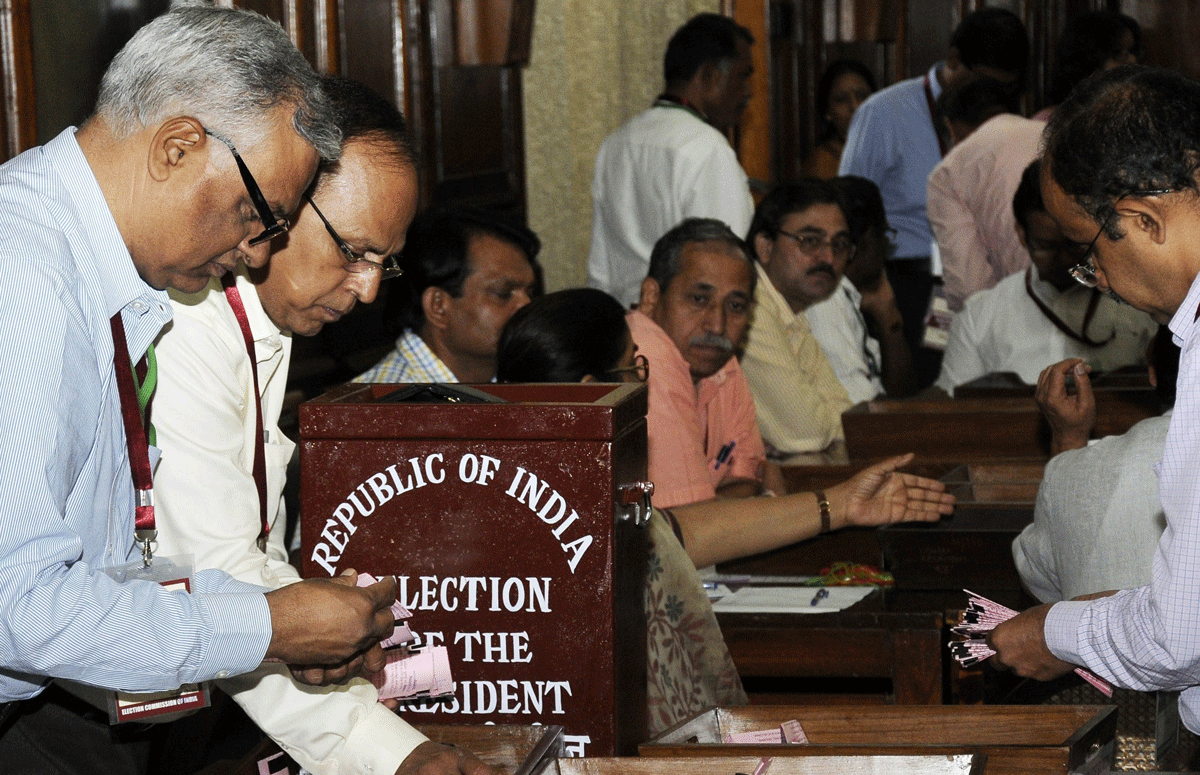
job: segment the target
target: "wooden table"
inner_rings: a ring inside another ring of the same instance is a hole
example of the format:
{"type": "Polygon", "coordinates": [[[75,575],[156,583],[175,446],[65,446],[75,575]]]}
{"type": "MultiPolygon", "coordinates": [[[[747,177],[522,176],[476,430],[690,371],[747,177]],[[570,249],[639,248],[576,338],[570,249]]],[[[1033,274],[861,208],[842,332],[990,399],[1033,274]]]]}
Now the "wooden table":
{"type": "MultiPolygon", "coordinates": [[[[968,674],[967,686],[959,686],[963,673],[950,660],[946,644],[950,637],[949,628],[966,602],[966,594],[959,591],[925,591],[881,589],[843,611],[818,614],[716,614],[738,672],[745,679],[842,678],[872,678],[890,681],[890,691],[884,697],[865,696],[869,700],[918,705],[979,701],[988,690],[978,668],[968,674]]],[[[997,602],[1020,610],[1037,603],[1019,590],[976,590],[997,602]]]]}
{"type": "Polygon", "coordinates": [[[866,677],[890,679],[892,700],[898,704],[942,704],[944,700],[944,609],[920,610],[890,610],[888,593],[878,591],[844,611],[819,614],[717,614],[718,620],[739,674],[744,678],[783,678],[806,677],[854,678],[866,677]]]}

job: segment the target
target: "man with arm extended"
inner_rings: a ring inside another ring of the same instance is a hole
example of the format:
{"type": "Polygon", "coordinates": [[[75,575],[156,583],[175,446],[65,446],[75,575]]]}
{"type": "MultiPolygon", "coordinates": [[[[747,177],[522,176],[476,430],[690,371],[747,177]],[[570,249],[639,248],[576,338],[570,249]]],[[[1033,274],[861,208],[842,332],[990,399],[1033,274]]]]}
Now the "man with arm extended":
{"type": "Polygon", "coordinates": [[[1180,715],[1188,729],[1200,732],[1200,564],[1200,458],[1194,450],[1200,419],[1200,312],[1200,200],[1197,177],[1200,166],[1200,84],[1174,72],[1126,65],[1097,75],[1080,84],[1054,113],[1047,128],[1042,183],[1047,208],[1069,240],[1089,247],[1076,275],[1104,291],[1111,291],[1168,326],[1182,349],[1175,406],[1157,473],[1166,527],[1154,558],[1149,585],[1087,600],[1073,600],[1035,607],[998,626],[988,639],[998,653],[994,660],[1024,676],[1047,681],[1081,665],[1120,686],[1140,690],[1181,690],[1180,715]]]}
{"type": "Polygon", "coordinates": [[[639,306],[626,318],[636,347],[650,362],[647,424],[649,477],[655,484],[655,503],[663,508],[717,497],[746,497],[768,491],[783,492],[782,478],[775,466],[766,463],[764,446],[757,426],[754,401],[735,354],[749,327],[756,275],[743,241],[722,223],[713,219],[687,219],[657,240],[651,259],[649,276],[643,281],[639,306]]]}
{"type": "Polygon", "coordinates": [[[249,671],[270,657],[298,666],[297,675],[319,683],[383,662],[376,641],[391,631],[394,581],[356,590],[352,578],[309,581],[269,593],[219,572],[196,573],[190,594],[145,581],[119,582],[105,573],[142,559],[134,535],[135,495],[129,457],[145,461],[155,450],[126,439],[125,427],[141,427],[136,395],[117,386],[171,317],[165,287],[194,291],[243,260],[257,266],[266,260],[267,240],[284,230],[281,216],[296,210],[321,157],[336,158],[341,144],[318,79],[278,26],[250,12],[192,6],[171,11],[138,31],[105,73],[96,113],[77,132],[72,128],[0,168],[0,335],[6,343],[0,362],[4,454],[0,455],[0,695],[9,724],[0,737],[0,760],[8,771],[74,771],[88,768],[112,746],[107,724],[55,708],[51,700],[31,701],[53,676],[126,691],[155,691],[249,671]]]}
{"type": "MultiPolygon", "coordinates": [[[[417,204],[417,173],[404,119],[390,103],[353,81],[328,77],[322,82],[337,114],[343,142],[341,159],[323,167],[300,209],[293,215],[286,243],[279,239],[265,268],[236,273],[232,292],[215,279],[197,294],[171,293],[175,319],[157,346],[161,374],[153,414],[164,457],[158,472],[160,553],[194,555],[198,568],[220,568],[241,580],[275,589],[299,580],[299,573],[288,562],[283,540],[285,517],[282,495],[287,464],[296,446],[278,430],[293,335],[311,336],[361,303],[373,301],[383,279],[397,275],[396,259],[417,204]],[[261,496],[254,474],[256,455],[263,454],[265,474],[261,496]],[[237,310],[243,313],[256,356],[251,360],[237,310]],[[263,444],[256,446],[256,419],[261,419],[263,444]],[[264,526],[260,496],[267,506],[264,526]]],[[[458,751],[430,743],[380,702],[375,687],[363,679],[315,690],[297,686],[283,666],[269,664],[252,673],[219,682],[252,719],[307,770],[316,774],[367,771],[384,773],[412,771],[429,756],[442,755],[442,772],[457,772],[458,751]]]]}

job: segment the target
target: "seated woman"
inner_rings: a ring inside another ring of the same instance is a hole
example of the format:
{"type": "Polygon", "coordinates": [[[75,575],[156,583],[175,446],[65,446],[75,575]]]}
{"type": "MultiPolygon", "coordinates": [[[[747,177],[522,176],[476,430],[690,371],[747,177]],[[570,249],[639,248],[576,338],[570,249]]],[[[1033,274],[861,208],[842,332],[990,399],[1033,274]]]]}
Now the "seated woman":
{"type": "MultiPolygon", "coordinates": [[[[646,604],[648,621],[648,695],[651,735],[708,706],[743,704],[747,701],[696,568],[767,551],[850,525],[868,526],[915,520],[935,521],[952,510],[953,499],[939,482],[895,471],[913,457],[905,454],[874,465],[823,493],[706,501],[653,512],[650,524],[646,604]]],[[[497,379],[503,382],[645,382],[653,365],[636,353],[622,306],[605,292],[588,288],[550,293],[518,311],[504,328],[499,341],[497,379]]]]}

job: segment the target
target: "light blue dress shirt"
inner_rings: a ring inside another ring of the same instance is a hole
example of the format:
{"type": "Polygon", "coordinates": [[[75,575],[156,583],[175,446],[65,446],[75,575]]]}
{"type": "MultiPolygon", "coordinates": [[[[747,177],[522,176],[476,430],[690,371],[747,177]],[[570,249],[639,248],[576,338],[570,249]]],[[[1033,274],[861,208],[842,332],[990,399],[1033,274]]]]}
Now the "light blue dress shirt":
{"type": "Polygon", "coordinates": [[[934,237],[926,215],[927,180],[942,156],[924,87],[925,77],[929,79],[932,97],[936,101],[941,92],[936,73],[941,62],[931,68],[927,75],[899,82],[872,95],[855,112],[840,162],[839,175],[858,175],[878,184],[885,207],[888,223],[896,231],[894,259],[929,257],[934,237]]]}
{"type": "Polygon", "coordinates": [[[159,690],[247,671],[260,664],[271,637],[270,613],[262,590],[214,571],[196,574],[193,594],[171,592],[149,581],[118,584],[100,571],[138,558],[133,536],[134,495],[114,370],[109,317],[121,310],[131,356],[138,359],[171,316],[166,294],[148,287],[140,278],[71,127],[44,146],[27,151],[0,168],[0,445],[0,702],[36,696],[48,676],[63,677],[98,686],[136,691],[159,690]]]}
{"type": "Polygon", "coordinates": [[[1118,686],[1138,690],[1183,690],[1180,699],[1181,720],[1192,732],[1200,732],[1200,446],[1196,445],[1200,427],[1200,323],[1196,322],[1200,301],[1199,277],[1168,325],[1181,349],[1176,402],[1170,421],[1161,462],[1156,465],[1160,497],[1167,524],[1154,557],[1150,585],[1089,602],[1066,601],[1053,605],[1043,628],[1047,646],[1056,657],[1073,664],[1082,665],[1118,686]]]}

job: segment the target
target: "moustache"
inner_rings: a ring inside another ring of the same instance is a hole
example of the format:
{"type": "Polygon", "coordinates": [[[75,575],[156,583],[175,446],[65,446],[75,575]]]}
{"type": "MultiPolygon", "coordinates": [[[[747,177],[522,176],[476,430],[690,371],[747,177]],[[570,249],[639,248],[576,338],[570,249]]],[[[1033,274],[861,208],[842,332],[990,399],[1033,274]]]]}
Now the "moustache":
{"type": "Polygon", "coordinates": [[[822,264],[807,270],[809,271],[805,274],[812,275],[819,273],[825,273],[832,279],[836,279],[836,275],[830,264],[822,264]]]}
{"type": "Polygon", "coordinates": [[[721,349],[728,352],[734,350],[734,345],[732,341],[726,337],[715,334],[708,334],[701,336],[693,337],[688,343],[693,346],[721,349]]]}

